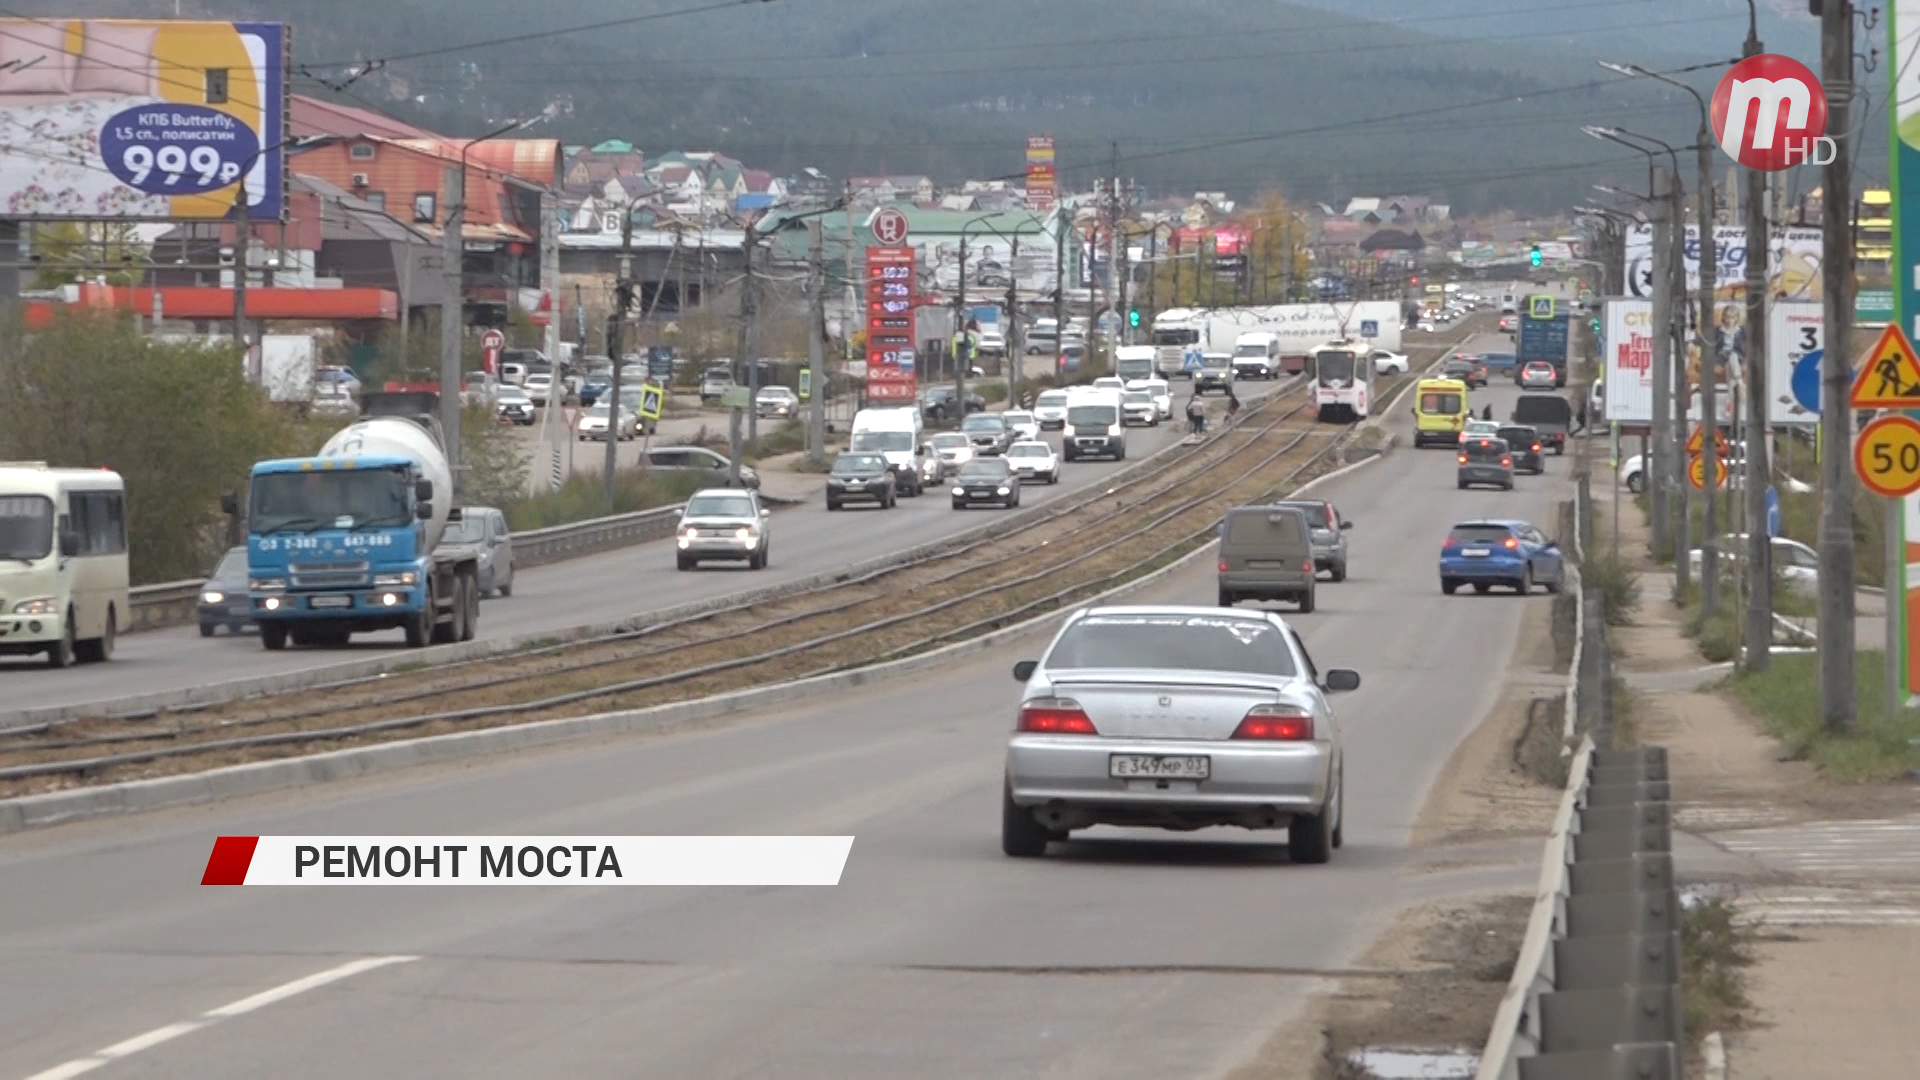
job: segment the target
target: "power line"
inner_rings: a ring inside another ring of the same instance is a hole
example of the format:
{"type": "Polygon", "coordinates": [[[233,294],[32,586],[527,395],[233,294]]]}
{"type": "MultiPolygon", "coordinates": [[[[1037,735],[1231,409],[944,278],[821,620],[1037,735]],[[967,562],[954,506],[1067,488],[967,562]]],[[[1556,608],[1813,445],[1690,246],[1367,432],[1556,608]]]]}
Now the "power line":
{"type": "Polygon", "coordinates": [[[357,60],[318,62],[305,66],[309,68],[339,68],[358,67],[364,64],[385,64],[470,51],[589,32],[768,3],[772,0],[720,0],[699,6],[644,14],[550,30],[536,31],[454,45],[389,55],[371,60],[357,60]]]}
{"type": "MultiPolygon", "coordinates": [[[[1480,12],[1387,19],[1354,20],[1337,24],[1309,23],[1233,31],[1233,37],[1247,37],[1286,34],[1365,32],[1384,26],[1397,26],[1499,18],[1505,19],[1547,12],[1560,13],[1585,9],[1656,6],[1648,0],[1593,0],[1589,2],[1480,12]]],[[[648,66],[673,65],[705,67],[720,63],[837,62],[866,59],[865,55],[825,54],[798,55],[783,53],[724,56],[701,56],[695,59],[649,58],[586,61],[507,63],[488,66],[505,69],[594,67],[635,64],[648,66]]],[[[1049,41],[969,45],[969,54],[1054,50],[1065,51],[1129,44],[1164,44],[1168,42],[1194,40],[1217,41],[1221,35],[1218,31],[1187,34],[1166,34],[1053,40],[1049,41]]],[[[951,47],[889,50],[875,59],[932,55],[952,55],[951,47]]],[[[1428,46],[1449,40],[1436,35],[1428,46]]]]}

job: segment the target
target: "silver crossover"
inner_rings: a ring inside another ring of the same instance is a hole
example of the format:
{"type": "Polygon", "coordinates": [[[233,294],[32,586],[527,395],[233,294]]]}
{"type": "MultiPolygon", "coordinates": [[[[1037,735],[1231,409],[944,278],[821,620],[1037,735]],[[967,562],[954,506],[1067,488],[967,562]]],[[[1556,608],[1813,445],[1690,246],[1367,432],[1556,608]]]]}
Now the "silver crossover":
{"type": "Polygon", "coordinates": [[[756,492],[737,489],[711,489],[698,492],[687,500],[676,528],[678,570],[689,570],[708,560],[744,561],[754,570],[766,568],[770,554],[770,512],[760,503],[756,492]]]}
{"type": "Polygon", "coordinates": [[[1092,608],[1070,616],[1040,661],[1022,661],[1013,672],[1026,687],[1007,757],[1002,826],[1002,850],[1011,857],[1034,857],[1075,830],[1104,825],[1188,831],[1221,824],[1253,829],[1289,828],[1289,854],[1296,863],[1324,863],[1342,840],[1342,754],[1340,733],[1327,695],[1359,687],[1359,674],[1343,669],[1317,670],[1293,629],[1275,613],[1173,605],[1092,608]]]}

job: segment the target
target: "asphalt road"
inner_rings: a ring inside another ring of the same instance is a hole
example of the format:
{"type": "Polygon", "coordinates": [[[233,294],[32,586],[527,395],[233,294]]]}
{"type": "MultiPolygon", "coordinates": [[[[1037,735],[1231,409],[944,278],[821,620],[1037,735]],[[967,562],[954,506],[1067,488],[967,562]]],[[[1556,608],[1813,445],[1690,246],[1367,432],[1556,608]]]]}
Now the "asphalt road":
{"type": "MultiPolygon", "coordinates": [[[[1289,866],[1280,834],[1095,832],[1040,861],[1008,861],[996,848],[1002,751],[1018,691],[1008,668],[1045,645],[1039,635],[915,677],[876,684],[835,702],[802,702],[674,736],[640,737],[0,838],[0,1075],[30,1076],[118,1045],[100,1076],[847,1077],[1212,1076],[1244,1062],[1321,982],[1311,974],[1350,965],[1400,904],[1427,895],[1530,882],[1530,874],[1403,873],[1408,837],[1427,791],[1451,751],[1494,702],[1524,606],[1548,597],[1440,596],[1433,562],[1448,524],[1463,517],[1519,516],[1550,526],[1553,501],[1569,492],[1565,458],[1511,492],[1455,491],[1451,453],[1407,450],[1323,488],[1354,522],[1351,580],[1322,589],[1319,611],[1298,621],[1318,664],[1360,669],[1363,688],[1338,700],[1347,737],[1348,844],[1327,867],[1289,866]],[[843,882],[835,888],[645,889],[630,887],[203,889],[196,884],[215,834],[529,834],[828,833],[857,835],[843,882]],[[414,957],[284,997],[249,1001],[226,1019],[202,1014],[363,958],[414,957]]],[[[1211,603],[1214,573],[1204,559],[1133,599],[1211,603]]],[[[1475,392],[1504,413],[1513,388],[1475,392]]]]}
{"type": "MultiPolygon", "coordinates": [[[[954,511],[942,494],[901,500],[892,512],[853,508],[829,515],[821,502],[780,510],[773,519],[770,568],[755,573],[724,562],[687,573],[676,572],[671,541],[659,541],[524,571],[514,579],[514,596],[483,601],[477,635],[483,638],[539,632],[618,619],[632,614],[795,579],[918,546],[983,523],[993,511],[954,511]]],[[[356,635],[352,645],[341,649],[291,649],[268,654],[252,634],[201,639],[195,626],[122,636],[112,663],[49,671],[40,657],[0,659],[0,702],[12,709],[82,703],[202,685],[232,679],[298,671],[404,648],[400,631],[356,635]]],[[[1128,462],[1078,462],[1065,466],[1061,483],[1027,488],[1022,506],[1040,504],[1099,482],[1120,468],[1183,437],[1183,428],[1177,421],[1130,432],[1128,462]]],[[[1246,391],[1250,401],[1282,384],[1265,384],[1246,391]]]]}

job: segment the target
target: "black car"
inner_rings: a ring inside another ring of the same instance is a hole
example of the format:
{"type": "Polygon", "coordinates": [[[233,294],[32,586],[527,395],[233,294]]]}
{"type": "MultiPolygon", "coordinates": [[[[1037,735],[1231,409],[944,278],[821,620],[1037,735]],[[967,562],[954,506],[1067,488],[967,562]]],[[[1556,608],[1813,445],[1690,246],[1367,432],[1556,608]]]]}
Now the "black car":
{"type": "Polygon", "coordinates": [[[1542,439],[1536,429],[1522,425],[1501,426],[1494,435],[1507,444],[1515,472],[1539,475],[1544,474],[1545,458],[1542,439]]]}
{"type": "Polygon", "coordinates": [[[201,637],[212,637],[218,628],[223,627],[234,633],[252,624],[249,588],[247,547],[242,546],[229,549],[203,584],[196,611],[201,637]]]}
{"type": "Polygon", "coordinates": [[[961,433],[966,435],[972,443],[976,457],[1002,455],[1014,440],[1015,434],[999,414],[983,414],[968,416],[961,426],[961,433]]]}
{"type": "Polygon", "coordinates": [[[1497,438],[1475,438],[1463,443],[1458,458],[1457,486],[1462,490],[1475,486],[1490,486],[1510,491],[1514,486],[1513,459],[1507,443],[1497,438]]]}
{"type": "Polygon", "coordinates": [[[1485,366],[1475,357],[1457,355],[1446,359],[1442,369],[1442,377],[1461,380],[1470,388],[1487,386],[1487,372],[1485,366]]]}
{"type": "MultiPolygon", "coordinates": [[[[955,417],[958,413],[954,406],[955,388],[950,385],[928,387],[920,393],[920,407],[925,418],[932,421],[939,421],[955,417]]],[[[984,411],[986,407],[984,397],[970,390],[966,396],[965,411],[970,414],[984,411]]]]}
{"type": "Polygon", "coordinates": [[[952,505],[954,509],[963,509],[971,506],[996,505],[1011,508],[1018,506],[1020,499],[1021,483],[1004,457],[971,460],[961,467],[952,490],[952,505]]]}
{"type": "Polygon", "coordinates": [[[827,511],[838,511],[849,502],[870,501],[885,509],[895,507],[897,499],[895,475],[890,469],[884,456],[878,453],[842,452],[835,458],[828,477],[825,496],[827,511]]]}

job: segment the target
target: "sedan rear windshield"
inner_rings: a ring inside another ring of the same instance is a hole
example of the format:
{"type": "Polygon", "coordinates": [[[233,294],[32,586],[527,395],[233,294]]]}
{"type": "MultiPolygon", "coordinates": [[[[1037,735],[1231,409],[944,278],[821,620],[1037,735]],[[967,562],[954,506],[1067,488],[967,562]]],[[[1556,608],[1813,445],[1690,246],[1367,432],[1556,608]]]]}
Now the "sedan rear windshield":
{"type": "Polygon", "coordinates": [[[1494,525],[1455,525],[1448,535],[1448,543],[1453,545],[1468,544],[1501,544],[1512,536],[1510,529],[1506,526],[1494,525]]]}
{"type": "Polygon", "coordinates": [[[1052,455],[1050,447],[1039,443],[1016,444],[1009,449],[1008,456],[1017,457],[1043,457],[1052,455]]]}
{"type": "Polygon", "coordinates": [[[1502,439],[1476,439],[1468,442],[1464,448],[1464,453],[1470,461],[1483,462],[1497,462],[1508,453],[1508,447],[1502,439]]]}
{"type": "Polygon", "coordinates": [[[1529,447],[1538,440],[1537,434],[1532,428],[1522,427],[1508,427],[1499,429],[1496,436],[1514,447],[1529,447]]]}
{"type": "Polygon", "coordinates": [[[1165,669],[1292,677],[1297,667],[1279,629],[1263,619],[1202,615],[1114,615],[1085,616],[1065,630],[1044,661],[1048,670],[1091,669],[1165,669]]]}

